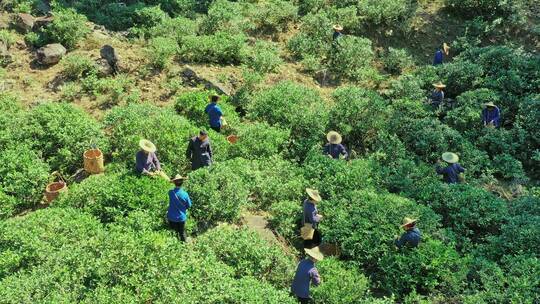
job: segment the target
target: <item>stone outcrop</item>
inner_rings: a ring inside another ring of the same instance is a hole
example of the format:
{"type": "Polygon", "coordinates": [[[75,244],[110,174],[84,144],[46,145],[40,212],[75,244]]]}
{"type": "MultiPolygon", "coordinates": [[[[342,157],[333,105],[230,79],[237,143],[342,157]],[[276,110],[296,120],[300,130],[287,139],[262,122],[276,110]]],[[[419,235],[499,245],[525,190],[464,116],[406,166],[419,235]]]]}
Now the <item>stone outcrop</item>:
{"type": "Polygon", "coordinates": [[[40,64],[50,65],[58,63],[66,53],[66,48],[60,44],[57,43],[53,44],[49,44],[45,46],[40,48],[37,52],[37,58],[40,64]]]}
{"type": "Polygon", "coordinates": [[[27,33],[32,31],[33,27],[34,27],[35,19],[32,15],[24,13],[20,13],[14,16],[14,24],[17,29],[23,33],[27,33]]]}

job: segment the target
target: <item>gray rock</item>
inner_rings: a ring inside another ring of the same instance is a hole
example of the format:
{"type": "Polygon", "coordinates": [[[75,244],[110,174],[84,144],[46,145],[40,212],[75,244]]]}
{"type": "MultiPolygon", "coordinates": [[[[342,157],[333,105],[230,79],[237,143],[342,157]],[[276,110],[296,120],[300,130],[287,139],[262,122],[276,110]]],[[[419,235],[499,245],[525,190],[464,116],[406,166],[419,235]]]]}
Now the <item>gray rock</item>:
{"type": "Polygon", "coordinates": [[[105,45],[101,48],[100,52],[101,58],[105,59],[112,68],[113,69],[113,73],[117,73],[118,71],[121,60],[115,49],[111,46],[109,45],[105,45]]]}
{"type": "Polygon", "coordinates": [[[96,64],[98,69],[98,74],[100,77],[104,77],[112,75],[114,72],[113,68],[111,67],[106,59],[102,58],[96,60],[96,64]]]}
{"type": "Polygon", "coordinates": [[[200,77],[197,74],[192,68],[186,66],[181,72],[181,76],[184,84],[188,85],[192,87],[197,87],[202,85],[208,90],[213,90],[217,93],[221,95],[226,95],[230,96],[231,94],[230,90],[220,84],[211,81],[200,77]]]}
{"type": "Polygon", "coordinates": [[[34,18],[32,15],[24,13],[18,13],[14,18],[14,23],[17,29],[18,29],[23,33],[27,33],[31,31],[32,31],[34,24],[34,18]]]}
{"type": "Polygon", "coordinates": [[[66,53],[66,51],[65,47],[60,44],[55,43],[57,44],[49,44],[37,50],[37,58],[40,63],[43,64],[49,65],[58,63],[66,53]]]}
{"type": "Polygon", "coordinates": [[[34,23],[33,29],[34,31],[46,26],[53,21],[54,21],[54,17],[52,16],[41,16],[43,17],[39,17],[35,18],[34,23]]]}

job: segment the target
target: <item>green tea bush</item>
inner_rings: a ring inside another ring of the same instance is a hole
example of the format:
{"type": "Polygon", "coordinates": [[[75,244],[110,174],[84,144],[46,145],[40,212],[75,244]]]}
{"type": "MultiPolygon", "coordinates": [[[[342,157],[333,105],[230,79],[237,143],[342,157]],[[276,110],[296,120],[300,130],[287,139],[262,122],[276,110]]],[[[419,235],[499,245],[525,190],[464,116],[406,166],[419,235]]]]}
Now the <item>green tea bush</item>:
{"type": "Polygon", "coordinates": [[[384,132],[386,125],[391,113],[388,109],[387,103],[375,92],[356,87],[342,87],[333,92],[333,96],[335,103],[330,112],[330,117],[339,118],[329,120],[329,129],[338,131],[343,137],[346,143],[351,143],[351,148],[362,149],[369,149],[377,137],[379,132],[384,132]]]}
{"type": "Polygon", "coordinates": [[[243,62],[245,58],[245,44],[246,36],[242,34],[232,34],[225,32],[217,32],[211,35],[191,36],[182,37],[180,44],[179,53],[181,59],[189,62],[204,63],[231,64],[237,64],[243,62]]]}
{"type": "Polygon", "coordinates": [[[447,86],[445,90],[446,97],[455,97],[467,91],[470,91],[479,88],[483,83],[483,77],[485,72],[483,66],[479,65],[476,60],[466,61],[462,60],[458,60],[445,64],[439,69],[438,73],[442,81],[447,86]]]}
{"type": "Polygon", "coordinates": [[[151,64],[155,67],[161,69],[165,68],[169,66],[174,56],[178,50],[178,45],[176,41],[171,38],[161,37],[157,37],[150,40],[146,50],[147,56],[151,64]]]}
{"type": "Polygon", "coordinates": [[[83,159],[83,152],[95,145],[106,153],[109,151],[109,144],[107,139],[101,129],[101,125],[82,110],[73,105],[62,103],[43,103],[31,109],[25,116],[27,123],[22,129],[23,138],[35,149],[41,151],[43,157],[53,170],[59,170],[69,173],[73,172],[82,167],[83,159]]]}
{"type": "Polygon", "coordinates": [[[173,185],[160,178],[140,177],[128,173],[122,174],[92,175],[81,183],[70,187],[68,195],[63,195],[59,200],[55,202],[55,206],[62,207],[70,207],[87,212],[100,219],[104,223],[112,222],[129,214],[130,212],[138,210],[149,210],[154,217],[157,226],[160,224],[165,215],[168,204],[168,190],[172,189],[173,185]]]}
{"type": "Polygon", "coordinates": [[[516,125],[518,130],[523,130],[524,138],[518,152],[518,159],[520,159],[530,176],[537,178],[540,177],[540,171],[539,167],[540,161],[540,149],[536,148],[540,146],[540,133],[537,131],[540,126],[540,96],[536,95],[532,95],[525,99],[521,104],[518,112],[516,125]]]}
{"type": "Polygon", "coordinates": [[[18,98],[12,94],[6,93],[0,93],[0,125],[2,125],[2,128],[0,128],[0,151],[11,143],[18,143],[19,140],[17,131],[24,122],[22,119],[24,112],[21,107],[18,101],[18,98]]]}
{"type": "Polygon", "coordinates": [[[17,209],[18,205],[16,198],[12,196],[5,194],[0,188],[0,220],[3,220],[12,216],[15,214],[17,209]]]}
{"type": "Polygon", "coordinates": [[[492,0],[462,0],[464,1],[456,0],[445,0],[446,5],[459,14],[469,17],[474,17],[480,15],[487,18],[492,19],[500,17],[504,18],[509,17],[517,11],[517,2],[512,1],[492,0]],[[477,12],[479,13],[472,13],[477,12]]]}
{"type": "Polygon", "coordinates": [[[280,201],[272,204],[269,209],[270,216],[269,221],[270,224],[273,229],[287,240],[293,240],[299,237],[299,232],[301,220],[302,215],[300,211],[302,207],[300,203],[302,202],[299,200],[295,201],[280,201]]]}
{"type": "MultiPolygon", "coordinates": [[[[210,102],[210,97],[216,93],[212,91],[200,90],[198,91],[192,91],[180,94],[175,103],[175,109],[177,113],[187,118],[197,126],[205,127],[205,129],[210,129],[208,114],[204,112],[206,107],[210,102]]],[[[222,111],[224,117],[231,128],[237,128],[240,124],[240,119],[237,114],[234,106],[230,105],[228,96],[222,96],[218,104],[222,111]]]]}
{"type": "Polygon", "coordinates": [[[135,79],[127,74],[119,74],[114,77],[99,78],[96,74],[91,74],[87,77],[81,80],[83,90],[88,93],[97,98],[102,98],[101,107],[103,108],[107,108],[111,106],[116,105],[123,101],[127,103],[135,101],[139,101],[139,91],[135,86],[135,79]]]}
{"type": "Polygon", "coordinates": [[[314,298],[320,303],[350,304],[357,303],[370,303],[369,293],[369,280],[359,271],[355,268],[350,267],[347,263],[338,260],[334,258],[328,258],[316,264],[316,266],[322,278],[322,283],[315,288],[311,289],[314,298]]]}
{"type": "Polygon", "coordinates": [[[145,30],[143,33],[146,38],[165,37],[169,37],[175,39],[178,43],[182,37],[190,35],[195,35],[198,29],[198,24],[193,20],[187,18],[181,17],[177,17],[175,18],[167,18],[163,19],[160,23],[150,28],[145,30]]]}
{"type": "Polygon", "coordinates": [[[433,233],[439,224],[439,217],[428,207],[417,204],[408,199],[391,194],[377,193],[372,190],[358,190],[344,193],[338,198],[330,200],[324,200],[320,203],[319,210],[325,217],[320,224],[321,229],[326,241],[338,243],[342,250],[342,256],[356,261],[367,271],[377,269],[380,257],[393,248],[394,236],[401,233],[400,224],[404,216],[419,218],[418,227],[422,231],[424,239],[433,233]]]}
{"type": "Polygon", "coordinates": [[[83,55],[73,54],[69,54],[60,61],[63,67],[63,75],[69,79],[75,80],[83,78],[89,75],[96,74],[97,72],[97,67],[94,61],[89,57],[83,55]]]}
{"type": "Polygon", "coordinates": [[[138,28],[145,29],[151,28],[157,26],[163,22],[163,20],[167,19],[169,16],[163,11],[159,5],[154,6],[146,6],[136,9],[133,17],[133,21],[134,27],[138,28]]]}
{"type": "Polygon", "coordinates": [[[447,297],[457,295],[463,290],[468,270],[468,259],[460,257],[456,250],[440,241],[428,239],[422,242],[417,249],[404,249],[396,252],[386,251],[380,259],[379,266],[381,271],[376,275],[377,281],[376,285],[391,293],[398,295],[402,297],[414,291],[424,294],[430,294],[434,292],[441,292],[447,297]]]}
{"type": "Polygon", "coordinates": [[[253,24],[253,26],[251,30],[257,33],[265,33],[282,32],[286,30],[289,24],[296,20],[298,8],[292,3],[288,1],[278,0],[269,0],[271,1],[260,2],[253,6],[250,12],[247,13],[250,20],[253,24]]]}
{"type": "Polygon", "coordinates": [[[113,152],[113,159],[121,162],[134,169],[135,164],[135,154],[139,149],[138,144],[139,140],[144,138],[153,142],[157,148],[157,155],[161,162],[164,170],[170,173],[175,172],[181,172],[189,166],[188,160],[186,159],[185,154],[189,138],[198,134],[199,130],[195,127],[186,119],[177,115],[171,109],[164,109],[148,104],[131,104],[126,106],[117,106],[107,113],[104,119],[105,126],[108,131],[113,152]]]}
{"type": "Polygon", "coordinates": [[[251,276],[261,281],[268,282],[277,287],[282,288],[287,288],[291,278],[294,274],[295,260],[291,254],[284,254],[283,248],[276,243],[272,243],[267,240],[262,238],[257,232],[248,228],[238,228],[228,225],[221,225],[210,230],[199,236],[194,244],[194,250],[200,252],[205,256],[215,256],[217,259],[230,266],[235,270],[235,276],[239,278],[247,276],[251,276]]]}
{"type": "Polygon", "coordinates": [[[328,118],[328,111],[323,101],[316,91],[307,88],[297,84],[285,81],[287,82],[281,82],[267,90],[262,91],[255,95],[251,101],[247,106],[247,118],[255,120],[263,120],[274,126],[291,129],[290,148],[288,156],[298,159],[303,159],[307,153],[323,136],[326,128],[325,124],[328,118]]]}
{"type": "Polygon", "coordinates": [[[234,222],[240,220],[241,208],[248,204],[248,200],[249,190],[235,170],[225,164],[217,163],[210,168],[199,169],[188,174],[190,178],[185,185],[187,190],[194,204],[190,210],[193,217],[198,223],[200,230],[216,225],[219,222],[234,222]]]}
{"type": "Polygon", "coordinates": [[[397,49],[389,47],[387,52],[383,58],[384,69],[390,73],[398,75],[414,67],[414,61],[411,55],[404,49],[397,49]]]}
{"type": "Polygon", "coordinates": [[[505,153],[498,155],[494,156],[493,161],[493,166],[495,171],[494,175],[502,179],[510,180],[527,181],[528,178],[526,176],[521,162],[510,155],[505,153]]]}
{"type": "Polygon", "coordinates": [[[212,2],[208,10],[208,12],[201,23],[200,29],[205,34],[210,35],[218,31],[228,32],[232,34],[242,30],[245,26],[245,20],[242,16],[242,5],[238,2],[223,0],[218,0],[212,2]]]}
{"type": "Polygon", "coordinates": [[[43,29],[43,34],[48,42],[55,42],[61,44],[68,49],[74,49],[78,42],[84,38],[90,31],[90,30],[86,24],[87,19],[84,15],[78,14],[74,9],[64,9],[53,12],[54,20],[43,29]]]}
{"type": "Polygon", "coordinates": [[[339,44],[331,53],[329,67],[332,72],[341,77],[347,78],[356,81],[367,81],[366,76],[371,76],[370,73],[366,74],[371,68],[373,62],[374,56],[372,49],[372,45],[370,39],[352,36],[345,36],[340,39],[339,44]]]}
{"type": "Polygon", "coordinates": [[[0,154],[0,161],[4,164],[0,169],[0,189],[6,194],[14,197],[18,200],[17,209],[31,206],[35,203],[39,202],[45,189],[48,179],[50,168],[35,152],[24,145],[11,145],[3,148],[0,154]]]}
{"type": "Polygon", "coordinates": [[[271,72],[275,72],[277,69],[283,62],[279,55],[279,51],[276,44],[274,43],[258,40],[252,48],[249,49],[246,61],[246,65],[255,71],[262,74],[271,72]]]}
{"type": "Polygon", "coordinates": [[[372,0],[359,0],[357,3],[358,13],[362,21],[370,25],[379,25],[398,27],[404,23],[416,13],[416,7],[411,1],[403,0],[384,0],[380,1],[372,0]]]}
{"type": "Polygon", "coordinates": [[[15,34],[14,34],[8,30],[4,29],[1,29],[0,32],[0,42],[2,42],[7,46],[5,47],[9,48],[15,43],[17,38],[16,38],[15,34]]]}
{"type": "Polygon", "coordinates": [[[230,151],[232,157],[242,157],[248,159],[256,159],[265,158],[280,154],[284,149],[290,135],[290,131],[277,127],[271,126],[264,122],[256,122],[252,123],[245,123],[241,124],[236,127],[238,139],[237,143],[231,146],[230,151]]]}
{"type": "Polygon", "coordinates": [[[320,13],[318,14],[309,14],[302,18],[302,23],[300,28],[300,32],[291,38],[288,43],[288,47],[291,52],[297,59],[301,59],[308,55],[320,58],[328,53],[331,48],[332,35],[331,31],[332,25],[332,20],[324,13],[320,13]]]}

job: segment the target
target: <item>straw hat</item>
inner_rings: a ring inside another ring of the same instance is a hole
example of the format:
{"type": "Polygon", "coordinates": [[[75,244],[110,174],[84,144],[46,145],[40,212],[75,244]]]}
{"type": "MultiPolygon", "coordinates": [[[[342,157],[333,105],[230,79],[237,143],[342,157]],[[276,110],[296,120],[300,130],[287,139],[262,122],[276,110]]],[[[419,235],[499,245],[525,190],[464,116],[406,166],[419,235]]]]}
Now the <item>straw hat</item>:
{"type": "Polygon", "coordinates": [[[441,89],[446,87],[446,85],[441,82],[439,82],[432,85],[437,88],[441,88],[441,89]]]}
{"type": "Polygon", "coordinates": [[[443,43],[443,49],[445,53],[448,53],[450,49],[449,45],[447,43],[443,43]]]}
{"type": "Polygon", "coordinates": [[[401,227],[408,226],[417,222],[417,219],[414,219],[407,217],[406,216],[403,220],[401,227]]]}
{"type": "Polygon", "coordinates": [[[306,192],[311,199],[315,202],[320,202],[322,199],[318,191],[318,190],[313,189],[309,188],[306,188],[306,192]]]}
{"type": "Polygon", "coordinates": [[[324,259],[324,255],[323,254],[320,250],[318,246],[311,249],[307,248],[304,249],[304,250],[307,255],[318,261],[320,261],[324,259]]]}
{"type": "Polygon", "coordinates": [[[496,105],[492,102],[488,102],[484,104],[484,106],[489,107],[496,107],[496,105]]]}
{"type": "Polygon", "coordinates": [[[453,164],[453,163],[457,163],[459,160],[459,156],[454,153],[450,152],[446,152],[442,154],[442,158],[445,162],[453,164]]]}
{"type": "Polygon", "coordinates": [[[179,180],[187,180],[188,178],[187,176],[185,177],[178,174],[169,181],[173,182],[179,180]]]}
{"type": "Polygon", "coordinates": [[[334,25],[333,24],[333,29],[337,31],[342,31],[343,29],[344,28],[340,25],[336,25],[338,24],[334,25]]]}
{"type": "Polygon", "coordinates": [[[340,134],[334,131],[330,131],[329,133],[328,131],[327,138],[328,142],[329,142],[332,144],[339,144],[342,142],[342,138],[340,134]]]}
{"type": "Polygon", "coordinates": [[[139,141],[139,145],[141,149],[149,153],[153,153],[156,151],[156,147],[153,143],[148,140],[144,139],[142,139],[139,141]]]}

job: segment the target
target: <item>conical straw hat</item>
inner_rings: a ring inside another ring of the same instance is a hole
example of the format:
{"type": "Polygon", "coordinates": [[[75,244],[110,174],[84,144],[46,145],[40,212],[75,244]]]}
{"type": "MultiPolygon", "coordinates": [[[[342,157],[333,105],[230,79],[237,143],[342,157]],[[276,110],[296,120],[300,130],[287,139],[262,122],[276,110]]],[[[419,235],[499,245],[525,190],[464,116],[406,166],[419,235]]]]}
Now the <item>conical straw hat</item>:
{"type": "Polygon", "coordinates": [[[315,202],[320,202],[322,199],[318,191],[318,190],[313,189],[309,188],[306,188],[306,192],[311,199],[315,202]]]}
{"type": "Polygon", "coordinates": [[[320,250],[318,246],[317,247],[311,248],[312,249],[306,248],[304,250],[307,255],[318,261],[320,261],[324,259],[324,255],[323,254],[320,250]]]}
{"type": "Polygon", "coordinates": [[[441,82],[439,82],[432,85],[435,87],[438,88],[444,88],[447,86],[441,82]]]}
{"type": "Polygon", "coordinates": [[[329,133],[328,131],[327,138],[328,142],[329,142],[332,144],[339,144],[342,142],[342,138],[340,134],[335,131],[330,131],[329,133]]]}
{"type": "Polygon", "coordinates": [[[445,162],[450,163],[457,163],[459,160],[459,156],[454,153],[450,152],[446,152],[442,154],[442,158],[445,162]]]}
{"type": "Polygon", "coordinates": [[[413,219],[408,217],[405,217],[403,220],[401,227],[410,225],[411,224],[416,223],[417,219],[413,219]]]}
{"type": "Polygon", "coordinates": [[[150,153],[154,153],[156,151],[156,147],[153,143],[148,140],[144,139],[142,139],[139,141],[139,145],[141,149],[145,151],[150,153]]]}

